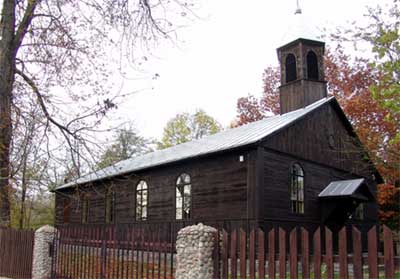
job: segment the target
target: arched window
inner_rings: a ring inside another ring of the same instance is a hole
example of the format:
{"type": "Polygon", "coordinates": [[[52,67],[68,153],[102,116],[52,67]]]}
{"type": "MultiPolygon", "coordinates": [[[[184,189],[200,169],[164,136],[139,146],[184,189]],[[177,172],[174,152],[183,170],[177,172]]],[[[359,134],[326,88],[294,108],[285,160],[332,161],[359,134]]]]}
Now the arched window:
{"type": "Polygon", "coordinates": [[[136,220],[145,220],[147,219],[147,215],[148,195],[148,188],[147,184],[144,180],[140,180],[136,187],[136,205],[135,216],[136,220]]]}
{"type": "Polygon", "coordinates": [[[189,175],[185,173],[182,173],[178,178],[176,184],[176,218],[177,220],[184,219],[190,219],[191,209],[191,180],[189,175]]]}
{"type": "Polygon", "coordinates": [[[292,212],[297,213],[304,213],[304,174],[303,170],[299,164],[293,164],[291,170],[291,185],[290,189],[291,207],[292,212]]]}
{"type": "Polygon", "coordinates": [[[82,207],[81,223],[84,224],[88,223],[89,217],[89,198],[87,194],[83,194],[81,199],[82,207]]]}
{"type": "Polygon", "coordinates": [[[319,79],[318,74],[319,76],[318,65],[318,61],[317,56],[313,51],[309,51],[307,54],[307,75],[308,79],[317,80],[319,79]]]}
{"type": "Polygon", "coordinates": [[[290,82],[296,80],[297,78],[297,72],[296,59],[295,55],[291,54],[288,54],[285,61],[286,75],[286,82],[290,82]]]}
{"type": "Polygon", "coordinates": [[[112,188],[108,188],[105,197],[105,220],[106,224],[114,223],[115,211],[115,193],[112,188]]]}

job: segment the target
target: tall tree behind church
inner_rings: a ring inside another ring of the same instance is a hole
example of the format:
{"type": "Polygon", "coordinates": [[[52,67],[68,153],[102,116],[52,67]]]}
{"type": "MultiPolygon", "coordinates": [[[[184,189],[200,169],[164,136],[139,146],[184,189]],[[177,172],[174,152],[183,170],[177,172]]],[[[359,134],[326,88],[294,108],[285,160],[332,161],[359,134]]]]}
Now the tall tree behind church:
{"type": "Polygon", "coordinates": [[[184,26],[184,20],[190,13],[192,6],[190,1],[171,1],[161,0],[156,6],[148,0],[133,1],[129,0],[92,0],[84,1],[62,0],[0,0],[0,178],[0,225],[8,225],[10,221],[9,188],[10,166],[10,143],[13,136],[13,111],[20,112],[14,101],[18,99],[34,96],[37,106],[41,108],[44,117],[42,121],[47,127],[48,137],[64,138],[64,145],[70,146],[71,158],[73,162],[83,161],[82,152],[74,149],[74,142],[80,142],[84,147],[95,138],[91,134],[109,109],[116,108],[115,102],[122,97],[111,90],[109,81],[111,65],[110,56],[111,50],[120,51],[120,67],[135,65],[143,59],[143,50],[157,46],[160,39],[170,39],[170,35],[176,30],[176,25],[184,26]]]}

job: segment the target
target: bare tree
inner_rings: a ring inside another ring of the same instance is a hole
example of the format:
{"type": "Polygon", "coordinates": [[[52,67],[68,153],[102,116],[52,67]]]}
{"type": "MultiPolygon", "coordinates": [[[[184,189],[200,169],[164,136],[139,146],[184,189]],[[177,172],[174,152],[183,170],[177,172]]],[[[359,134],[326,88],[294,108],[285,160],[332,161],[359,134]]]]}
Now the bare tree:
{"type": "Polygon", "coordinates": [[[27,98],[34,101],[43,117],[39,120],[43,126],[44,135],[64,141],[69,146],[71,159],[76,166],[83,159],[77,146],[87,149],[87,142],[95,142],[91,135],[107,112],[116,107],[116,102],[121,95],[109,93],[108,78],[111,74],[108,57],[110,53],[120,53],[119,61],[121,65],[132,64],[141,57],[146,49],[156,46],[160,38],[169,39],[171,34],[183,24],[182,18],[191,12],[192,4],[187,2],[160,0],[86,0],[82,1],[68,0],[1,0],[0,5],[1,12],[0,27],[0,225],[9,225],[10,219],[9,188],[11,143],[13,135],[13,116],[21,114],[25,106],[18,106],[27,98]],[[66,109],[67,102],[70,109],[66,109]]]}

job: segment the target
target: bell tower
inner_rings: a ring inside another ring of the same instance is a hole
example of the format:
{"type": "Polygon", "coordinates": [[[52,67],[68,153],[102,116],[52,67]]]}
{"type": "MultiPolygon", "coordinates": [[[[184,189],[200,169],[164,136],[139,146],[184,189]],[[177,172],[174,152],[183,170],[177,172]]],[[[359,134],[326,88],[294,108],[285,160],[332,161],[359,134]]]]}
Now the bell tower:
{"type": "Polygon", "coordinates": [[[280,63],[280,74],[281,78],[280,95],[280,102],[281,114],[302,108],[314,102],[327,96],[326,83],[324,73],[323,60],[325,47],[325,43],[319,41],[300,38],[277,49],[278,58],[280,63]]]}
{"type": "Polygon", "coordinates": [[[304,107],[327,96],[326,83],[325,79],[323,59],[324,59],[325,43],[317,41],[300,38],[277,49],[281,72],[281,86],[279,87],[281,114],[304,107]]]}

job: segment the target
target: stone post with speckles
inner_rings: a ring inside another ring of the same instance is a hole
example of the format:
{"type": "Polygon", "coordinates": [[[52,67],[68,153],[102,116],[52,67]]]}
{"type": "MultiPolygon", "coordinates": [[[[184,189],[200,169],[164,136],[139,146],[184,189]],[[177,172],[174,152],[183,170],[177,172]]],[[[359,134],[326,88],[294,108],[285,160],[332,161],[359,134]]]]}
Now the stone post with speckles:
{"type": "Polygon", "coordinates": [[[32,276],[33,279],[45,279],[50,278],[51,274],[51,267],[52,259],[50,253],[50,247],[53,242],[56,228],[48,225],[46,225],[36,230],[35,234],[34,245],[33,257],[32,276]]]}
{"type": "Polygon", "coordinates": [[[206,226],[200,223],[201,224],[186,227],[180,230],[178,233],[176,245],[177,255],[177,265],[175,279],[212,279],[214,271],[213,268],[213,253],[215,237],[217,230],[212,227],[206,226]]]}

